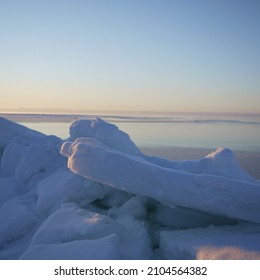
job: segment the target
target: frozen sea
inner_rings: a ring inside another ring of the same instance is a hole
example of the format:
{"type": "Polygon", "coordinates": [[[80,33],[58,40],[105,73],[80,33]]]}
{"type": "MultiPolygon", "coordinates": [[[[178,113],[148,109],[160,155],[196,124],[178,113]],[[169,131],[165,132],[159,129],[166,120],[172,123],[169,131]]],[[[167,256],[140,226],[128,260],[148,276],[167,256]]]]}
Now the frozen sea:
{"type": "Polygon", "coordinates": [[[176,114],[165,115],[156,114],[144,115],[111,115],[106,114],[90,115],[66,114],[2,114],[2,116],[48,135],[55,135],[67,140],[69,136],[69,128],[72,122],[78,119],[93,119],[98,116],[107,121],[116,125],[123,131],[129,134],[134,143],[145,153],[151,155],[162,156],[174,160],[197,159],[203,157],[219,147],[226,147],[234,151],[241,166],[255,178],[260,178],[260,115],[254,114],[176,114]]]}
{"type": "MultiPolygon", "coordinates": [[[[38,131],[40,125],[47,124],[45,134],[59,134],[64,140],[54,136],[48,136],[20,125],[5,118],[0,118],[0,149],[1,153],[0,188],[0,259],[245,259],[260,259],[260,181],[246,171],[238,162],[231,149],[219,148],[195,160],[176,160],[176,149],[181,150],[181,157],[189,151],[206,151],[204,142],[202,149],[195,146],[187,148],[193,141],[178,147],[177,143],[156,141],[140,143],[141,151],[123,130],[118,130],[124,126],[141,132],[133,137],[130,131],[125,131],[136,141],[138,134],[141,140],[162,139],[172,128],[175,133],[169,135],[181,137],[180,133],[186,125],[192,130],[187,138],[201,135],[201,127],[234,126],[255,127],[254,133],[259,124],[256,120],[246,119],[202,118],[169,116],[157,117],[135,116],[102,116],[96,119],[92,116],[53,115],[11,115],[28,127],[32,123],[38,131]],[[63,125],[68,127],[71,122],[69,138],[49,129],[63,125]],[[175,160],[151,155],[157,150],[171,154],[175,160]],[[150,148],[150,155],[141,150],[150,148]]],[[[243,151],[243,153],[259,156],[259,151],[243,151]]]]}
{"type": "MultiPolygon", "coordinates": [[[[119,116],[109,115],[100,115],[103,119],[115,124],[122,130],[129,134],[134,142],[140,147],[150,148],[169,147],[181,147],[214,149],[222,146],[238,151],[249,151],[260,152],[260,115],[220,115],[206,114],[202,115],[196,114],[176,114],[172,115],[155,115],[143,116],[123,115],[119,116]]],[[[64,139],[69,136],[69,127],[73,120],[78,119],[91,117],[95,118],[97,116],[71,115],[31,115],[15,115],[18,122],[28,127],[42,132],[46,134],[54,134],[64,139]]],[[[11,119],[16,118],[12,116],[11,119]]]]}
{"type": "MultiPolygon", "coordinates": [[[[123,131],[129,134],[136,145],[146,154],[161,156],[174,160],[195,159],[203,157],[213,150],[219,147],[228,147],[234,151],[239,162],[244,169],[256,178],[260,178],[260,115],[225,114],[182,114],[160,115],[101,115],[102,118],[117,125],[123,131]]],[[[48,135],[53,134],[65,139],[69,137],[69,128],[74,119],[94,118],[98,115],[36,115],[32,114],[22,115],[17,114],[15,115],[9,115],[10,119],[14,120],[28,127],[44,133],[48,135]]]]}

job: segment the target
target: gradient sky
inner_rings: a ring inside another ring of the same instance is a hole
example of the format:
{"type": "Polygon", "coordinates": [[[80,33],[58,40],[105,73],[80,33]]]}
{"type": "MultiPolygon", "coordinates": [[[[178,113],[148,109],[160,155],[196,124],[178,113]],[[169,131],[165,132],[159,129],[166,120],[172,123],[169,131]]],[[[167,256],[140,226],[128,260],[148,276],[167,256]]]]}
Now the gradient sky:
{"type": "Polygon", "coordinates": [[[35,110],[46,111],[50,110],[67,112],[72,111],[153,111],[178,112],[182,111],[260,113],[260,1],[256,0],[100,0],[0,0],[0,110],[35,110]]]}

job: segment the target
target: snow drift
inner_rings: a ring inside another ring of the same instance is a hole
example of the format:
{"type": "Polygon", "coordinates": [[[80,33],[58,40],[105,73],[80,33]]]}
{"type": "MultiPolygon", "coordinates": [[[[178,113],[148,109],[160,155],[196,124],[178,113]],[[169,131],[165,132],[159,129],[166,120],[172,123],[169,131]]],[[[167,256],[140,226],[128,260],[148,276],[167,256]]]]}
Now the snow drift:
{"type": "Polygon", "coordinates": [[[127,134],[121,131],[115,126],[100,119],[75,121],[70,128],[70,138],[65,141],[55,136],[48,136],[7,120],[0,118],[0,167],[0,259],[197,259],[260,259],[260,184],[238,165],[232,150],[221,148],[201,159],[189,161],[175,161],[143,155],[127,134]]]}

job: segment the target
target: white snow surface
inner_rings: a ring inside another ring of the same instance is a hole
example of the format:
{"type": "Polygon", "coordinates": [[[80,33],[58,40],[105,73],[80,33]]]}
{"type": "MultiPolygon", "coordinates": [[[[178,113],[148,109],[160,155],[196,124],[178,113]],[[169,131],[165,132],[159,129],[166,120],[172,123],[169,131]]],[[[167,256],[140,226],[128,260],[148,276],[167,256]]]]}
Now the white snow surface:
{"type": "Polygon", "coordinates": [[[19,138],[23,140],[25,142],[30,142],[43,136],[43,134],[39,132],[29,129],[19,124],[10,121],[2,117],[0,117],[0,125],[1,129],[0,142],[0,148],[4,149],[8,143],[19,140],[19,138]]]}
{"type": "Polygon", "coordinates": [[[76,121],[71,125],[70,130],[70,141],[73,141],[80,137],[94,138],[99,140],[106,145],[114,148],[120,151],[125,152],[129,154],[139,155],[140,152],[136,145],[133,143],[128,134],[120,130],[114,125],[106,122],[99,118],[95,120],[82,120],[76,121]]]}
{"type": "Polygon", "coordinates": [[[201,164],[206,173],[193,174],[185,170],[176,170],[159,166],[141,157],[130,155],[106,146],[98,140],[86,138],[78,138],[72,143],[64,143],[61,152],[68,157],[68,167],[75,173],[83,176],[87,178],[134,194],[148,197],[157,200],[166,205],[175,206],[181,206],[201,210],[210,213],[255,222],[260,222],[260,186],[247,174],[239,172],[240,168],[233,158],[233,152],[220,149],[211,155],[200,161],[191,162],[195,171],[197,166],[201,164]],[[224,168],[217,168],[217,175],[212,175],[213,169],[203,167],[208,160],[212,161],[213,165],[219,166],[219,162],[225,162],[224,168]],[[230,165],[230,172],[225,170],[229,168],[227,161],[230,165]]]}
{"type": "Polygon", "coordinates": [[[64,141],[55,136],[48,136],[7,120],[0,117],[0,259],[229,259],[260,259],[260,183],[240,167],[232,151],[228,149],[220,148],[199,160],[174,161],[143,155],[127,134],[121,131],[114,125],[97,118],[96,120],[78,120],[70,126],[70,138],[64,141]]]}
{"type": "Polygon", "coordinates": [[[162,231],[160,235],[160,244],[161,256],[165,259],[260,259],[260,225],[257,225],[241,223],[241,224],[230,226],[216,227],[212,226],[205,228],[200,228],[183,230],[167,231],[162,231]]]}

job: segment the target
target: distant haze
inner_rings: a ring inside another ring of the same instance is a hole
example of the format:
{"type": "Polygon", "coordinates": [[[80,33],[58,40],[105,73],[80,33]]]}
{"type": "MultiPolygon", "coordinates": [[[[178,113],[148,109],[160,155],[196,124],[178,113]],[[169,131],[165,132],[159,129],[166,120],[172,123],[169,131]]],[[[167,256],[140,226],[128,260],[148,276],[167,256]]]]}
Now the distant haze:
{"type": "Polygon", "coordinates": [[[250,0],[220,0],[216,1],[194,0],[77,0],[73,1],[59,0],[51,1],[13,0],[0,2],[0,78],[0,111],[35,112],[136,112],[203,112],[260,113],[260,1],[250,0]]]}

